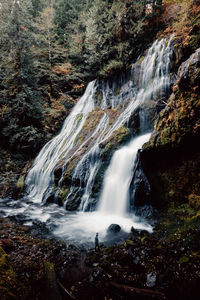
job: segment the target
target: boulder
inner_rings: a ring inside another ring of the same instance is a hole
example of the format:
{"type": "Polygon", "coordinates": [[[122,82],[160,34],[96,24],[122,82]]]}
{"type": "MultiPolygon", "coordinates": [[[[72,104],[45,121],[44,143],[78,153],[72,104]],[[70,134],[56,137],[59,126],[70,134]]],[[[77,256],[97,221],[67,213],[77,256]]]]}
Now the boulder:
{"type": "Polygon", "coordinates": [[[113,233],[118,233],[121,229],[121,227],[117,224],[111,224],[108,228],[108,230],[106,231],[113,233]]]}
{"type": "Polygon", "coordinates": [[[157,280],[156,275],[156,274],[152,272],[149,272],[151,273],[147,274],[146,286],[150,288],[154,287],[156,284],[156,278],[157,280]]]}

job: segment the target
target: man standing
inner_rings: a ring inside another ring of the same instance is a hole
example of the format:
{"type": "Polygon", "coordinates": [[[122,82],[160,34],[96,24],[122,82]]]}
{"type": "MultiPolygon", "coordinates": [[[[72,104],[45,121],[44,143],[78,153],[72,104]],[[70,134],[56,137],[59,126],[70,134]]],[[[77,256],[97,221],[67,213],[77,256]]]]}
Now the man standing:
{"type": "Polygon", "coordinates": [[[99,244],[98,233],[96,233],[95,240],[95,251],[100,251],[99,244]]]}

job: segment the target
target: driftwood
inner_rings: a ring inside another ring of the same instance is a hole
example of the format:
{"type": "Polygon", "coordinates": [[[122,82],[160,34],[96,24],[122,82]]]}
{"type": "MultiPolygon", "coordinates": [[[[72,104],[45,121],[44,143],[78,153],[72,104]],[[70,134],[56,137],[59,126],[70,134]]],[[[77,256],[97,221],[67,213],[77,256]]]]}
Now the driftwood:
{"type": "Polygon", "coordinates": [[[65,293],[72,299],[76,299],[71,293],[67,291],[67,289],[63,286],[59,280],[57,280],[58,284],[65,293]]]}
{"type": "Polygon", "coordinates": [[[141,297],[143,297],[151,299],[166,299],[166,297],[164,293],[157,291],[153,290],[145,289],[136,288],[122,284],[120,284],[112,281],[108,283],[111,286],[128,294],[132,296],[140,296],[142,300],[143,299],[145,299],[141,297]]]}

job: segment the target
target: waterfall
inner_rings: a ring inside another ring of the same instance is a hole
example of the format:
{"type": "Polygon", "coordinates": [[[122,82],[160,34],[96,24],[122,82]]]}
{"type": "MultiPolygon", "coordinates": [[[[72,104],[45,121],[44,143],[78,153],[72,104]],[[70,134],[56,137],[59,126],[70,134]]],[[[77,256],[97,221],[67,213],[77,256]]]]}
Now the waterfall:
{"type": "MultiPolygon", "coordinates": [[[[55,167],[59,161],[67,158],[67,156],[74,145],[74,141],[76,137],[82,128],[85,121],[88,115],[94,108],[94,102],[93,102],[95,90],[95,81],[90,82],[83,96],[73,109],[69,117],[67,117],[65,121],[62,129],[59,135],[54,138],[45,145],[35,160],[32,167],[26,178],[27,193],[28,192],[30,199],[36,202],[41,202],[45,194],[46,199],[51,193],[52,186],[54,178],[53,177],[53,172],[55,167]]],[[[76,151],[80,150],[79,147],[76,151]]]]}
{"type": "MultiPolygon", "coordinates": [[[[110,238],[107,234],[107,230],[110,224],[120,224],[123,233],[129,233],[132,226],[136,229],[152,231],[152,226],[129,210],[130,200],[130,187],[134,190],[135,182],[139,181],[138,172],[133,171],[137,168],[136,159],[137,152],[148,139],[150,134],[157,109],[157,100],[169,96],[170,86],[174,80],[174,75],[170,77],[170,61],[173,53],[172,46],[172,38],[155,41],[143,57],[139,57],[132,67],[131,72],[124,74],[116,80],[103,82],[96,80],[89,83],[84,94],[67,117],[59,134],[45,145],[36,158],[26,178],[26,184],[28,196],[22,201],[13,201],[6,199],[0,203],[0,213],[4,216],[18,216],[29,227],[34,219],[45,223],[55,236],[65,239],[70,243],[93,245],[95,233],[99,231],[100,241],[106,242],[107,236],[110,243],[110,238]],[[56,203],[44,207],[43,202],[53,198],[59,202],[62,194],[64,207],[59,207],[56,203]],[[125,140],[121,138],[121,134],[125,134],[125,140]],[[133,181],[133,174],[137,175],[133,181]]],[[[116,238],[119,242],[119,234],[116,238]]]]}
{"type": "MultiPolygon", "coordinates": [[[[170,77],[170,59],[172,55],[171,40],[162,39],[154,42],[144,57],[140,57],[133,66],[128,80],[122,76],[118,83],[115,81],[102,83],[95,81],[89,83],[84,94],[75,106],[70,114],[66,119],[60,133],[45,145],[35,160],[26,178],[27,191],[29,198],[36,202],[46,201],[50,195],[54,194],[59,195],[60,191],[66,184],[65,176],[67,171],[71,174],[71,186],[65,198],[65,206],[68,208],[72,202],[76,199],[79,210],[88,210],[92,196],[92,191],[94,184],[94,180],[102,164],[102,157],[105,149],[100,145],[107,145],[109,141],[115,138],[115,135],[122,126],[127,126],[128,122],[136,110],[150,101],[155,105],[156,100],[166,95],[169,91],[172,80],[170,77]],[[60,177],[59,184],[55,192],[54,176],[55,170],[60,168],[62,173],[60,177]]],[[[116,205],[116,213],[126,212],[126,200],[120,204],[120,199],[126,199],[134,162],[134,158],[138,149],[147,138],[146,135],[134,140],[128,145],[116,152],[113,157],[104,182],[104,188],[101,197],[100,211],[110,210],[109,198],[111,202],[110,193],[117,193],[114,200],[123,207],[116,205]],[[122,185],[119,189],[119,193],[113,188],[113,192],[109,190],[107,180],[110,174],[118,173],[118,169],[120,174],[113,185],[122,185]],[[127,156],[123,163],[123,155],[127,156]],[[117,163],[118,167],[113,164],[117,163]],[[122,172],[122,165],[124,168],[122,172]]],[[[141,123],[140,133],[147,129],[146,122],[147,117],[142,112],[139,112],[141,123]]]]}
{"type": "Polygon", "coordinates": [[[136,160],[137,153],[144,143],[148,141],[150,137],[149,133],[143,135],[133,139],[129,144],[116,151],[113,156],[109,167],[106,172],[103,185],[103,190],[100,198],[98,211],[103,213],[110,214],[122,215],[126,215],[128,211],[129,189],[130,184],[132,177],[134,167],[136,160]]]}

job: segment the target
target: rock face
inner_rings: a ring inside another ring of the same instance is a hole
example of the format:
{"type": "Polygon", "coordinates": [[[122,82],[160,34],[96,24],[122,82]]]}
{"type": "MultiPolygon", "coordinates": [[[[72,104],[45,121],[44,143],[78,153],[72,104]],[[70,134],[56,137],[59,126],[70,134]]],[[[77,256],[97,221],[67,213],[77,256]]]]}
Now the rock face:
{"type": "Polygon", "coordinates": [[[136,207],[142,206],[146,204],[150,203],[151,196],[151,192],[150,185],[146,176],[140,164],[138,169],[136,172],[135,177],[133,181],[130,186],[130,207],[132,208],[133,206],[136,207]]]}
{"type": "Polygon", "coordinates": [[[200,130],[200,88],[199,84],[200,80],[200,47],[181,65],[178,71],[178,78],[173,88],[173,92],[165,109],[161,111],[155,124],[154,131],[148,144],[143,146],[142,161],[142,165],[150,182],[152,190],[152,204],[157,207],[161,207],[167,205],[172,201],[185,202],[199,197],[200,184],[199,183],[200,176],[199,172],[200,164],[199,144],[200,130]]]}
{"type": "Polygon", "coordinates": [[[200,62],[200,48],[196,50],[196,52],[191,55],[189,59],[184,62],[180,67],[178,73],[179,78],[178,80],[178,84],[181,90],[188,90],[190,89],[190,85],[188,85],[188,82],[190,82],[194,85],[198,85],[199,84],[200,62]]]}

